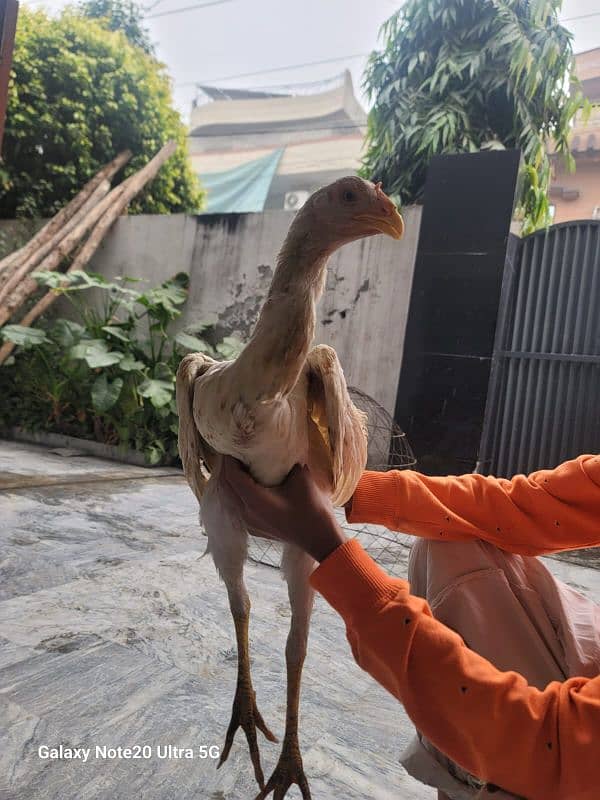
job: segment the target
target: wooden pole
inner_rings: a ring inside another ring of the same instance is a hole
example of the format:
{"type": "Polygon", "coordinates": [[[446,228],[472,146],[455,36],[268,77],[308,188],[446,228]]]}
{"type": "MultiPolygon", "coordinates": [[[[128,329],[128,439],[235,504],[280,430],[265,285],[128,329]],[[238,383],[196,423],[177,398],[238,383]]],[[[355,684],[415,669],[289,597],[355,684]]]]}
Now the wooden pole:
{"type": "Polygon", "coordinates": [[[13,54],[18,12],[18,0],[0,0],[0,154],[1,156],[8,97],[8,86],[13,54]]]}
{"type": "Polygon", "coordinates": [[[41,230],[22,248],[10,254],[0,261],[0,271],[15,267],[18,262],[22,263],[33,255],[38,248],[58,231],[75,215],[102,182],[106,180],[111,181],[114,176],[131,158],[131,152],[127,150],[118,155],[101,169],[68,204],[43,226],[41,230]]]}
{"type": "MultiPolygon", "coordinates": [[[[70,254],[107,209],[115,200],[116,196],[122,192],[124,183],[113,190],[100,201],[85,218],[81,219],[78,223],[58,244],[54,249],[38,266],[38,270],[55,270],[60,265],[64,258],[70,254]]],[[[36,289],[38,285],[36,281],[29,277],[25,277],[0,308],[0,325],[3,325],[36,289]]]]}
{"type": "MultiPolygon", "coordinates": [[[[95,227],[86,243],[77,256],[67,272],[84,269],[113,223],[137,194],[141,191],[148,182],[154,178],[164,163],[173,155],[177,148],[177,142],[171,141],[141,170],[129,178],[109,195],[109,197],[119,190],[122,191],[113,198],[114,202],[107,208],[95,227]]],[[[60,293],[50,289],[30,310],[19,323],[24,326],[30,326],[58,297],[60,293]]],[[[6,360],[14,348],[14,343],[6,341],[0,349],[0,365],[6,360]]],[[[28,279],[27,284],[34,283],[33,291],[38,287],[33,279],[28,279]]]]}
{"type": "Polygon", "coordinates": [[[74,216],[49,239],[42,245],[26,260],[18,267],[8,274],[7,278],[0,290],[0,304],[11,294],[25,276],[35,268],[60,242],[66,236],[73,230],[108,193],[110,189],[110,182],[106,179],[96,187],[96,189],[74,216]]]}

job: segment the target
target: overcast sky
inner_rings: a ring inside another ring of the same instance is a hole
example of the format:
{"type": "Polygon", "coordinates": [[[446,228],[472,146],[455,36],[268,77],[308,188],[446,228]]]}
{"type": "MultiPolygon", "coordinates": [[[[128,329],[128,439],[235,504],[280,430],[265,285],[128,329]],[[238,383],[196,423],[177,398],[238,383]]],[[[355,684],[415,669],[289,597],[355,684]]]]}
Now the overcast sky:
{"type": "MultiPolygon", "coordinates": [[[[352,72],[358,92],[366,55],[377,46],[379,28],[398,6],[398,0],[226,0],[212,0],[216,4],[180,13],[148,19],[147,25],[160,57],[167,65],[173,80],[176,103],[186,118],[195,92],[193,84],[214,82],[226,86],[256,87],[313,81],[330,78],[348,67],[352,72]],[[326,63],[219,81],[222,77],[256,72],[329,59],[341,59],[326,63]]],[[[564,23],[574,32],[576,53],[600,45],[600,15],[564,23]]],[[[599,0],[564,0],[562,17],[567,18],[600,12],[599,0]]],[[[143,0],[145,7],[152,6],[148,16],[212,1],[206,0],[143,0]]],[[[68,3],[64,0],[22,0],[23,4],[57,10],[68,3]]]]}

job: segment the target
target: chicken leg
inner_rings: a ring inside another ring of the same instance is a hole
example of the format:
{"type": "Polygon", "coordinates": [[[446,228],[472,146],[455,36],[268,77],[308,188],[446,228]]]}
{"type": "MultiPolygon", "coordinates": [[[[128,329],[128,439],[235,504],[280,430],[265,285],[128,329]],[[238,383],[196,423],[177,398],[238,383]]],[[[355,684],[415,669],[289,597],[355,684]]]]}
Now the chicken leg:
{"type": "Polygon", "coordinates": [[[250,600],[243,579],[243,569],[247,548],[247,534],[234,509],[229,506],[217,482],[214,478],[209,484],[202,500],[202,519],[209,541],[208,549],[226,586],[236,634],[238,662],[237,682],[231,717],[217,769],[228,759],[236,732],[241,727],[246,737],[257,783],[263,789],[265,785],[258,746],[256,730],[260,730],[269,741],[276,742],[276,738],[265,723],[257,707],[250,671],[249,644],[249,626],[250,600]]]}
{"type": "Polygon", "coordinates": [[[311,794],[304,771],[298,736],[299,699],[302,671],[307,648],[307,641],[314,596],[314,592],[309,583],[309,578],[314,566],[314,561],[297,548],[287,544],[284,550],[282,569],[288,584],[288,592],[292,613],[291,625],[286,645],[287,687],[287,705],[285,733],[278,763],[265,788],[259,794],[255,800],[263,800],[273,791],[273,800],[283,800],[289,787],[294,783],[299,786],[303,800],[311,800],[311,794]]]}

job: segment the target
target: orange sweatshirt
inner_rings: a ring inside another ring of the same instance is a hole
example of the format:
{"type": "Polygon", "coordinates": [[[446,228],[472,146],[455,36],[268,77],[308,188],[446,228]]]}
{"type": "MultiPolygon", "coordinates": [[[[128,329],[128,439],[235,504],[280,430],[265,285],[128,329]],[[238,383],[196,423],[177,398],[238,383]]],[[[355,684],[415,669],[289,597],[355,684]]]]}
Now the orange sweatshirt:
{"type": "MultiPolygon", "coordinates": [[[[513,672],[502,672],[465,646],[460,636],[434,619],[426,601],[410,595],[408,582],[389,577],[353,539],[336,549],[314,572],[310,582],[343,617],[356,662],[401,701],[416,727],[438,748],[466,770],[486,781],[529,800],[598,800],[600,796],[600,676],[551,683],[542,691],[528,685],[523,677],[513,672]]],[[[600,545],[600,457],[587,455],[549,470],[507,480],[477,475],[444,478],[429,477],[413,472],[364,473],[354,495],[348,521],[376,523],[424,537],[452,540],[483,539],[507,551],[530,555],[600,545]]]]}

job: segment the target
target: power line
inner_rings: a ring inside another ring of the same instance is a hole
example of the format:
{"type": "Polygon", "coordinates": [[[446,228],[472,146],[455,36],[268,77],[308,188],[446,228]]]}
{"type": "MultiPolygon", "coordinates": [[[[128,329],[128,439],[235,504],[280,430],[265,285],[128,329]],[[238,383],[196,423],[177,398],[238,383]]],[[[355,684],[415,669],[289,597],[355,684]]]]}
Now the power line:
{"type": "Polygon", "coordinates": [[[163,0],[154,0],[148,5],[142,6],[142,12],[146,13],[152,10],[165,1],[163,0]]]}
{"type": "Polygon", "coordinates": [[[211,6],[220,5],[236,1],[237,0],[210,0],[210,2],[199,3],[192,5],[156,13],[145,16],[145,19],[150,19],[183,13],[211,6]]]}
{"type": "Polygon", "coordinates": [[[592,12],[592,13],[561,19],[560,20],[561,23],[565,22],[569,22],[594,17],[600,16],[600,12],[592,12]]]}
{"type": "MultiPolygon", "coordinates": [[[[256,130],[239,130],[229,133],[224,133],[188,134],[189,137],[201,139],[204,138],[217,138],[234,136],[236,137],[245,136],[264,135],[271,134],[276,135],[282,133],[295,133],[302,134],[306,132],[346,130],[353,129],[359,130],[367,127],[366,121],[364,124],[356,123],[332,125],[327,125],[315,127],[301,127],[279,128],[256,130]]],[[[297,144],[312,143],[310,139],[306,142],[301,142],[297,144]]]]}
{"type": "MultiPolygon", "coordinates": [[[[293,82],[285,83],[252,85],[251,87],[243,87],[243,91],[259,92],[268,91],[284,96],[294,95],[295,96],[301,96],[301,92],[296,91],[299,89],[304,89],[318,87],[331,83],[339,82],[341,84],[344,73],[342,72],[335,76],[328,78],[323,78],[312,81],[293,82]]],[[[215,89],[227,93],[229,87],[215,87],[202,84],[198,88],[206,87],[211,89],[215,89]]]]}
{"type": "MultiPolygon", "coordinates": [[[[187,86],[210,85],[215,82],[219,82],[242,78],[252,77],[267,74],[292,70],[309,66],[313,66],[366,57],[369,53],[361,53],[333,58],[301,63],[300,64],[288,65],[254,72],[215,77],[207,80],[199,80],[176,84],[175,88],[179,88],[187,86]]],[[[229,0],[221,0],[221,2],[225,2],[229,0]]]]}
{"type": "MultiPolygon", "coordinates": [[[[240,73],[232,75],[220,76],[205,80],[190,81],[176,84],[174,88],[181,88],[189,86],[197,86],[201,84],[208,85],[218,82],[257,76],[307,67],[367,57],[370,53],[360,53],[328,59],[306,62],[247,73],[240,73]]],[[[560,20],[562,22],[568,22],[593,17],[600,16],[600,12],[593,12],[593,13],[571,17],[560,20]]],[[[218,0],[221,2],[228,2],[232,0],[218,0]]]]}

